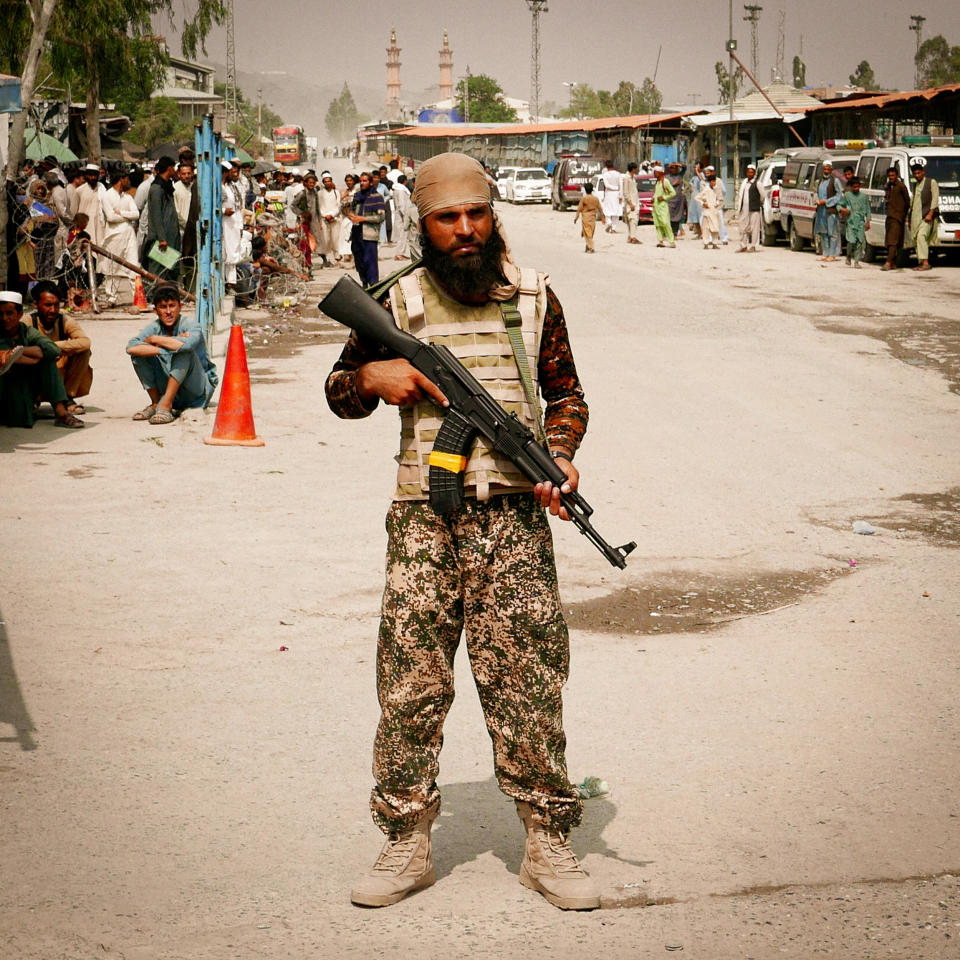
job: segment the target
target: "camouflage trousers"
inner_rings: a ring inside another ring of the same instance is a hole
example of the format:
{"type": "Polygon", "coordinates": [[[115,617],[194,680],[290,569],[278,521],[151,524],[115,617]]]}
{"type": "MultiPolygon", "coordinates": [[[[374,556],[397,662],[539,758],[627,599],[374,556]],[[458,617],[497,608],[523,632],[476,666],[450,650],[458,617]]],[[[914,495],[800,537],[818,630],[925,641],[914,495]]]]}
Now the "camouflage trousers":
{"type": "Polygon", "coordinates": [[[388,545],[386,578],[378,643],[377,682],[381,714],[375,741],[371,808],[375,822],[385,833],[407,830],[441,803],[437,783],[443,724],[454,697],[454,657],[464,631],[472,671],[492,743],[495,772],[501,790],[511,798],[531,804],[540,820],[565,831],[579,823],[583,804],[567,776],[561,693],[569,668],[569,642],[558,594],[552,543],[547,517],[529,493],[494,497],[483,503],[472,499],[448,517],[438,517],[426,501],[395,501],[387,514],[388,545]]]}

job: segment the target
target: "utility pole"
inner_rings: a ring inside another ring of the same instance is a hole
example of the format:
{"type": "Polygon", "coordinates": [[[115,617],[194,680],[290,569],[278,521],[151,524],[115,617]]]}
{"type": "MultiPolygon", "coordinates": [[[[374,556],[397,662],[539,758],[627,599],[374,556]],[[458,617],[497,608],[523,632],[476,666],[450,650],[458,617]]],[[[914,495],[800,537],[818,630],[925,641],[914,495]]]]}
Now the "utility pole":
{"type": "Polygon", "coordinates": [[[729,120],[732,125],[734,118],[734,110],[735,88],[734,68],[733,53],[736,49],[737,43],[733,36],[733,0],[729,0],[729,22],[727,48],[728,52],[728,91],[729,113],[729,120]]]}
{"type": "Polygon", "coordinates": [[[926,18],[921,15],[911,15],[910,19],[912,22],[908,29],[916,33],[915,73],[915,88],[919,89],[921,82],[917,60],[922,42],[922,28],[926,18]]]}
{"type": "Polygon", "coordinates": [[[759,15],[763,8],[755,4],[744,4],[744,9],[747,13],[743,18],[744,21],[749,23],[751,27],[751,70],[755,77],[758,73],[759,52],[758,39],[758,33],[759,15]]]}
{"type": "Polygon", "coordinates": [[[234,28],[234,0],[227,0],[226,37],[227,74],[226,85],[226,116],[228,132],[231,124],[236,125],[238,121],[236,71],[235,35],[234,28]]]}
{"type": "Polygon", "coordinates": [[[539,17],[541,13],[548,12],[547,0],[525,0],[532,16],[531,44],[531,81],[529,109],[531,122],[538,122],[540,111],[540,95],[541,91],[540,74],[540,54],[541,50],[539,17]]]}

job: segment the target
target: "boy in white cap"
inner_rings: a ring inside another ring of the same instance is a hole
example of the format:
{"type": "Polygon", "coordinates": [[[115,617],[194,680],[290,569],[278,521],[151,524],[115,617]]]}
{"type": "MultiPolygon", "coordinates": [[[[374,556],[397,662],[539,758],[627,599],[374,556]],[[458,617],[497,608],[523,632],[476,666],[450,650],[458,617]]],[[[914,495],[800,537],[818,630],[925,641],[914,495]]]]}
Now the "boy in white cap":
{"type": "Polygon", "coordinates": [[[715,190],[716,173],[713,165],[708,165],[703,171],[703,177],[699,191],[693,198],[700,208],[699,223],[705,249],[719,249],[720,241],[720,226],[722,214],[722,199],[715,190]]]}

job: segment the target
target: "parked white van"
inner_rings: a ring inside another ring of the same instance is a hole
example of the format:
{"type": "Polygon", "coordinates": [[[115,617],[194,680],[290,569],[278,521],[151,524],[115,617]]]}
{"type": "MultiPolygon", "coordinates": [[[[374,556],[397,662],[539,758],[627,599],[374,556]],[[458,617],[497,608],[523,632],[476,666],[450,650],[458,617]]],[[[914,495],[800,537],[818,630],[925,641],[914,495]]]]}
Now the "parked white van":
{"type": "Polygon", "coordinates": [[[841,176],[844,167],[848,165],[856,166],[860,150],[840,149],[828,149],[824,147],[799,148],[788,158],[783,174],[782,187],[780,193],[780,223],[792,251],[801,251],[808,241],[814,241],[814,223],[816,212],[816,192],[822,176],[822,162],[825,157],[832,160],[834,173],[841,176]]]}
{"type": "MultiPolygon", "coordinates": [[[[939,215],[936,236],[931,244],[933,248],[960,248],[960,145],[942,146],[903,144],[896,146],[868,149],[861,154],[856,173],[861,181],[861,192],[868,196],[871,210],[871,224],[867,234],[867,260],[874,255],[885,256],[885,187],[888,169],[895,166],[912,196],[914,183],[909,167],[910,161],[915,157],[923,157],[926,162],[926,177],[936,180],[940,188],[939,215]]],[[[908,249],[913,247],[908,225],[905,233],[904,247],[908,249]]]]}

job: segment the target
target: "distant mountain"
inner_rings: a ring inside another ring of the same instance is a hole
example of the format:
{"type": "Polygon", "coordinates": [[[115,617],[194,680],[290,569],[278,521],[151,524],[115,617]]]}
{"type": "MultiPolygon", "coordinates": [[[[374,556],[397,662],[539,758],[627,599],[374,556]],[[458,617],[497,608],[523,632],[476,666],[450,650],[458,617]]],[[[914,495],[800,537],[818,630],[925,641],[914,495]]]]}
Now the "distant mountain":
{"type": "MultiPolygon", "coordinates": [[[[316,136],[322,146],[328,138],[324,120],[330,104],[342,91],[343,81],[322,83],[312,79],[281,71],[248,72],[239,70],[237,74],[238,85],[249,102],[256,103],[258,89],[262,90],[263,103],[280,115],[287,124],[303,126],[307,136],[316,136]]],[[[384,117],[385,88],[357,85],[348,81],[349,88],[359,111],[373,119],[384,117]]],[[[432,91],[403,91],[405,102],[416,106],[436,99],[437,91],[435,87],[432,91]]],[[[218,63],[210,63],[217,70],[216,78],[220,83],[226,80],[226,67],[218,63]]]]}

